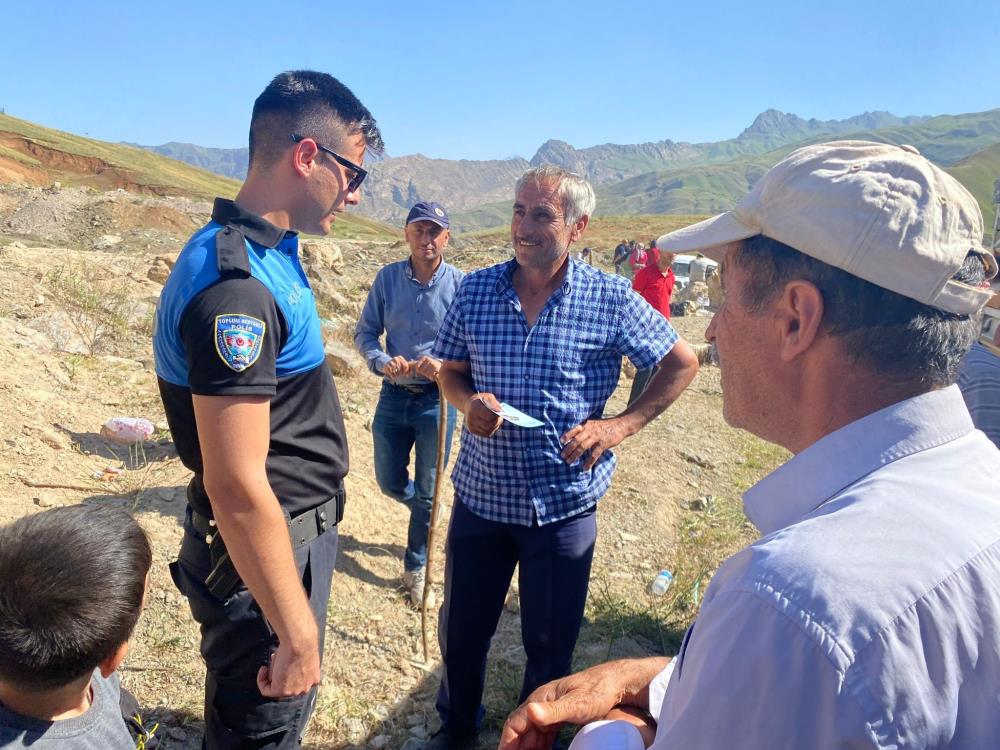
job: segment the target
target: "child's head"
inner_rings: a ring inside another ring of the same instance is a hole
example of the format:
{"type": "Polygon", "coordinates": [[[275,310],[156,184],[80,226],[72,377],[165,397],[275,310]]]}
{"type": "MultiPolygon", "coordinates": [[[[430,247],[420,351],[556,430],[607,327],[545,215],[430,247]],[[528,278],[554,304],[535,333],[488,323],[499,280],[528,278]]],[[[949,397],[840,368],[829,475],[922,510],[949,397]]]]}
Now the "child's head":
{"type": "Polygon", "coordinates": [[[54,509],[22,518],[0,529],[0,681],[31,691],[45,691],[67,685],[121,655],[141,612],[152,551],[144,532],[127,512],[103,507],[82,505],[54,509]]]}

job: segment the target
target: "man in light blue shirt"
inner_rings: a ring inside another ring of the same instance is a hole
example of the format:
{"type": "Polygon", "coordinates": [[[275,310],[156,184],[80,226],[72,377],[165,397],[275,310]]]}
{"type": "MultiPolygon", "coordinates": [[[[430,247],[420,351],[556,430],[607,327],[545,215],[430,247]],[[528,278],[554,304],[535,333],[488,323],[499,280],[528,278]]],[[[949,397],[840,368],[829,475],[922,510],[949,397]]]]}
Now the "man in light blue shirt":
{"type": "MultiPolygon", "coordinates": [[[[372,425],[376,479],[382,492],[410,507],[410,516],[403,579],[413,605],[419,607],[423,599],[427,542],[435,478],[440,397],[436,380],[440,362],[429,356],[439,328],[465,274],[442,259],[450,236],[448,214],[440,204],[421,202],[414,205],[408,215],[404,232],[411,257],[383,267],[377,274],[355,330],[354,341],[373,373],[383,377],[381,392],[372,425]],[[407,473],[412,449],[416,448],[413,478],[407,473]],[[385,331],[385,347],[379,341],[385,331]]],[[[449,405],[445,457],[447,463],[457,411],[449,405]]]]}
{"type": "Polygon", "coordinates": [[[990,295],[982,283],[997,272],[996,260],[981,250],[982,218],[974,197],[911,147],[850,141],[809,146],[794,152],[767,173],[735,210],[660,238],[658,246],[677,252],[700,251],[721,263],[725,299],[705,334],[719,349],[726,421],[785,447],[795,456],[744,494],[745,511],[762,533],[761,539],[721,564],[676,657],[613,662],[541,687],[507,720],[501,750],[548,748],[561,722],[591,723],[570,749],[635,745],[656,748],[810,748],[995,748],[1000,729],[1000,453],[973,425],[954,380],[961,360],[977,335],[979,311],[990,295]]]}

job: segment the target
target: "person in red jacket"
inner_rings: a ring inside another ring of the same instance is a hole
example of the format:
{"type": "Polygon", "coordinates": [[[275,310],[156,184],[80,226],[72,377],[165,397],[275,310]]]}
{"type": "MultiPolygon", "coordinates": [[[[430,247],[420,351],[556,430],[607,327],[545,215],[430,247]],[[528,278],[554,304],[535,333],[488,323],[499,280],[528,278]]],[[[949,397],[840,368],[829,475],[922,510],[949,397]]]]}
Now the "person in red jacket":
{"type": "Polygon", "coordinates": [[[649,254],[649,252],[641,242],[633,241],[633,248],[629,258],[629,263],[632,271],[633,279],[637,273],[653,262],[649,254]]]}
{"type": "MultiPolygon", "coordinates": [[[[671,267],[676,254],[658,251],[654,246],[647,251],[648,264],[637,272],[633,280],[633,289],[637,292],[656,310],[669,320],[670,316],[670,301],[675,282],[675,275],[671,267]]],[[[651,369],[637,371],[630,391],[629,405],[639,397],[656,370],[655,366],[651,369]]]]}

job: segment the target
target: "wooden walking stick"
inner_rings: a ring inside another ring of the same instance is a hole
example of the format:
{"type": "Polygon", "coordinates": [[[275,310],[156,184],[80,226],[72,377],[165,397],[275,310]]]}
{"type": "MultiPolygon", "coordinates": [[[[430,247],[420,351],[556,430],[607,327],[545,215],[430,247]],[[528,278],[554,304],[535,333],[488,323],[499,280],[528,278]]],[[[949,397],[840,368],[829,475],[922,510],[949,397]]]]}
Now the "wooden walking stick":
{"type": "Polygon", "coordinates": [[[432,564],[434,547],[437,513],[440,501],[440,493],[444,471],[445,455],[445,449],[448,425],[448,404],[440,385],[440,381],[436,379],[439,389],[439,418],[435,480],[427,544],[427,552],[425,570],[425,582],[421,605],[421,632],[424,664],[430,663],[427,630],[427,611],[432,579],[432,564]]]}

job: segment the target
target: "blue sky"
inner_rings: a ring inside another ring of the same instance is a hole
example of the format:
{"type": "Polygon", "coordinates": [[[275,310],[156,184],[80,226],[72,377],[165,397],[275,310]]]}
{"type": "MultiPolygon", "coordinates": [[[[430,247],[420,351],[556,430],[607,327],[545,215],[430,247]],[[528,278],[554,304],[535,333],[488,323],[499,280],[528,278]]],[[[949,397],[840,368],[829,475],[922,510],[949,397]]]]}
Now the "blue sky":
{"type": "Polygon", "coordinates": [[[531,155],[547,138],[562,139],[576,146],[663,140],[711,141],[736,136],[759,112],[772,107],[808,118],[842,118],[877,108],[901,115],[973,112],[1000,107],[1000,3],[993,0],[938,2],[879,0],[827,2],[589,2],[449,2],[283,3],[248,0],[240,3],[19,3],[4,10],[0,66],[0,105],[11,115],[95,138],[157,144],[172,140],[227,147],[244,146],[251,103],[273,74],[288,68],[313,68],[330,72],[351,87],[378,118],[391,156],[418,152],[433,157],[476,159],[531,155]]]}

